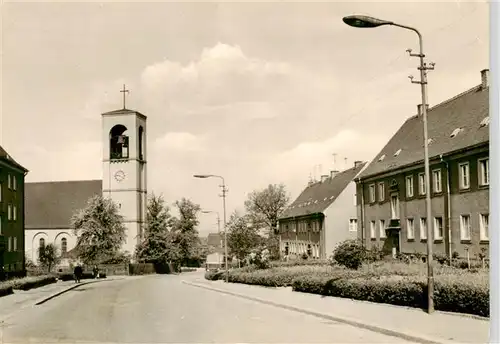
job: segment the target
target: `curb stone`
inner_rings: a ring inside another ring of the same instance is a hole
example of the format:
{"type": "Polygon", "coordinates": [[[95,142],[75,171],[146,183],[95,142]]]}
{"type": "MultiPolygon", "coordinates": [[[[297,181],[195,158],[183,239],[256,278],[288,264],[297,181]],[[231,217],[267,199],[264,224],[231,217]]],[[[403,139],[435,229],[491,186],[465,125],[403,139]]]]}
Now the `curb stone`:
{"type": "Polygon", "coordinates": [[[317,317],[324,319],[343,323],[360,328],[366,329],[375,332],[394,337],[400,338],[408,341],[426,344],[449,344],[456,343],[456,341],[449,341],[442,339],[431,338],[418,334],[385,328],[378,325],[371,324],[355,319],[331,315],[293,306],[291,306],[271,301],[234,292],[224,290],[183,280],[182,283],[196,287],[213,291],[265,304],[317,317]]]}

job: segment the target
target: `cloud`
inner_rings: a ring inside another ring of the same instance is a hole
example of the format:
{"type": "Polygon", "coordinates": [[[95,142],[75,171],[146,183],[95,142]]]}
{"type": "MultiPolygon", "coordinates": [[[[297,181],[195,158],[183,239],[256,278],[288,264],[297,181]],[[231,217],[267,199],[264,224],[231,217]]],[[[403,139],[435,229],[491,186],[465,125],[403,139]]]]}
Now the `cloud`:
{"type": "Polygon", "coordinates": [[[185,152],[194,151],[203,151],[205,147],[204,146],[204,139],[187,132],[170,132],[159,138],[155,140],[154,148],[163,151],[165,150],[170,151],[181,151],[185,152]]]}

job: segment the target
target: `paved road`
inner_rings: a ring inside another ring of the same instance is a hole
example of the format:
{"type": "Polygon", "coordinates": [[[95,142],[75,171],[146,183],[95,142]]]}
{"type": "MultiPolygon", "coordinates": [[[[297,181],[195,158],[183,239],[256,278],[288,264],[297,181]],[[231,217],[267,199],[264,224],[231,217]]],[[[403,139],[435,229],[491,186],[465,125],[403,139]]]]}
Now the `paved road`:
{"type": "Polygon", "coordinates": [[[182,284],[181,280],[190,276],[157,275],[114,281],[106,281],[81,287],[60,296],[42,305],[20,311],[7,320],[1,334],[0,343],[58,342],[63,343],[88,342],[109,343],[402,343],[402,340],[349,326],[231,296],[182,284]]]}

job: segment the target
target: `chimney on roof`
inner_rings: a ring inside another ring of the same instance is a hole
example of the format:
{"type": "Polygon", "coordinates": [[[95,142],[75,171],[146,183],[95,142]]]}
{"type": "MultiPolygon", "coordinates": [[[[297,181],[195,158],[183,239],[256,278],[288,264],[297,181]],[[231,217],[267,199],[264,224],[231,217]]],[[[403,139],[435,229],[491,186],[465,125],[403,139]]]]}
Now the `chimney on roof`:
{"type": "Polygon", "coordinates": [[[481,71],[481,86],[482,88],[486,88],[489,87],[489,69],[485,69],[481,71]]]}
{"type": "Polygon", "coordinates": [[[330,178],[334,178],[338,173],[340,171],[335,170],[331,170],[333,171],[330,171],[330,178]]]}
{"type": "Polygon", "coordinates": [[[354,167],[356,168],[360,166],[363,162],[358,160],[354,162],[354,167]]]}
{"type": "Polygon", "coordinates": [[[327,181],[326,180],[328,177],[328,175],[321,175],[321,182],[327,181]]]}
{"type": "MultiPolygon", "coordinates": [[[[422,109],[423,111],[422,104],[418,104],[417,107],[417,112],[418,116],[421,116],[422,114],[422,109]]],[[[426,106],[426,110],[428,111],[429,107],[428,103],[426,106]]]]}

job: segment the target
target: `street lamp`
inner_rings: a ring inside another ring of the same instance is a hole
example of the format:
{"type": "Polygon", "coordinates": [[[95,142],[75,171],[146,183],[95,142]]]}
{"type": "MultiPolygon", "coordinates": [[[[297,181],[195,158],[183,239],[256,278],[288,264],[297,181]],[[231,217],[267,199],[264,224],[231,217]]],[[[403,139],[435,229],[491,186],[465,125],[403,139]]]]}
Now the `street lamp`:
{"type": "Polygon", "coordinates": [[[395,26],[415,32],[418,36],[419,40],[419,54],[412,54],[410,48],[407,51],[411,57],[419,57],[420,61],[420,81],[414,81],[412,76],[409,77],[412,83],[421,84],[422,112],[423,123],[425,176],[426,194],[427,234],[427,250],[428,280],[428,313],[434,312],[434,288],[433,265],[433,234],[431,222],[431,212],[430,167],[428,147],[427,103],[427,70],[434,70],[434,64],[427,65],[424,60],[423,41],[421,33],[416,29],[408,26],[397,24],[393,22],[362,15],[352,15],[343,18],[343,22],[350,26],[358,28],[373,28],[386,25],[395,26]]]}
{"type": "Polygon", "coordinates": [[[194,175],[193,177],[197,178],[201,178],[204,179],[213,177],[216,178],[220,178],[222,182],[221,189],[222,187],[222,194],[221,196],[223,200],[223,211],[224,231],[224,244],[225,266],[225,278],[226,284],[228,281],[228,260],[227,243],[227,239],[226,216],[226,202],[225,202],[227,190],[225,183],[225,181],[223,177],[218,175],[204,174],[205,175],[194,175]]]}

